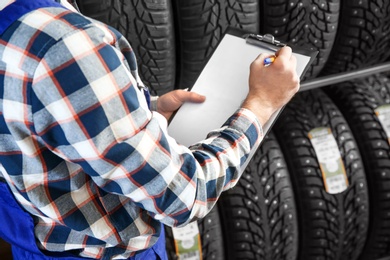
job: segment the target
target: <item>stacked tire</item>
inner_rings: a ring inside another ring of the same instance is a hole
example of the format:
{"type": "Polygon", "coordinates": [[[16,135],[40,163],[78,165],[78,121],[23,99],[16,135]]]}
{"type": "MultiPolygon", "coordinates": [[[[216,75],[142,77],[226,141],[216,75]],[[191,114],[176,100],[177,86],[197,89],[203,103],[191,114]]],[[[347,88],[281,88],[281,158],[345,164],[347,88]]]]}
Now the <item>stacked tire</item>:
{"type": "Polygon", "coordinates": [[[326,65],[322,72],[322,75],[329,75],[335,73],[343,72],[370,66],[386,60],[390,57],[390,2],[382,0],[342,0],[341,7],[338,32],[330,55],[326,65]]]}
{"type": "Polygon", "coordinates": [[[252,33],[259,33],[259,4],[257,0],[215,0],[211,1],[199,0],[187,0],[185,1],[173,1],[175,4],[175,12],[177,32],[178,52],[178,75],[176,88],[191,88],[202,70],[218,45],[228,27],[232,27],[242,29],[252,33]]]}
{"type": "Polygon", "coordinates": [[[386,76],[380,75],[376,75],[359,81],[347,82],[337,86],[326,87],[326,91],[332,98],[345,116],[355,136],[363,158],[369,188],[370,208],[370,221],[366,244],[361,258],[362,260],[377,259],[390,255],[390,156],[389,135],[386,131],[385,121],[380,121],[377,109],[390,104],[390,81],[386,76]]]}
{"type": "Polygon", "coordinates": [[[369,210],[367,185],[361,157],[356,142],[348,125],[341,113],[330,99],[320,90],[299,93],[287,106],[274,127],[276,134],[286,158],[297,200],[298,224],[300,237],[299,250],[299,259],[309,260],[313,259],[330,260],[357,259],[365,242],[368,225],[369,210]],[[347,190],[338,194],[330,194],[326,191],[321,170],[315,150],[308,135],[311,130],[320,127],[326,127],[330,129],[337,143],[346,172],[348,178],[349,186],[347,190]]]}
{"type": "Polygon", "coordinates": [[[297,216],[294,194],[291,184],[290,175],[280,146],[272,132],[265,137],[264,141],[246,169],[236,187],[224,193],[218,203],[224,235],[224,243],[227,260],[261,259],[290,260],[297,258],[298,241],[297,216]]]}

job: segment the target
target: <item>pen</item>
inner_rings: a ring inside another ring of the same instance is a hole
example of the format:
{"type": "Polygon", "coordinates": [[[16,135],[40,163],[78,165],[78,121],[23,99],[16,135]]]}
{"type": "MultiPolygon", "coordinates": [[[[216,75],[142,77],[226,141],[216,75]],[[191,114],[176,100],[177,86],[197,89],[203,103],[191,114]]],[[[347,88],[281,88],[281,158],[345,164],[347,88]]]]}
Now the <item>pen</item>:
{"type": "Polygon", "coordinates": [[[266,58],[264,60],[264,65],[267,66],[274,62],[275,58],[275,56],[270,57],[266,58]]]}

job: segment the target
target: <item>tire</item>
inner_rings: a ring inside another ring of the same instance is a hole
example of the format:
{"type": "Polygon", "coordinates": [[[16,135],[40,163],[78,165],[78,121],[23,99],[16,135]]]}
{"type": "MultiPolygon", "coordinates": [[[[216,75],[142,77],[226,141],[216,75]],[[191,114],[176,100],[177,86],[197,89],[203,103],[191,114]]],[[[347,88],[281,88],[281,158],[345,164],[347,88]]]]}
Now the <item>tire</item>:
{"type": "Polygon", "coordinates": [[[115,24],[119,20],[118,5],[118,0],[78,0],[76,1],[81,13],[87,16],[100,21],[107,24],[113,23],[115,24]]]}
{"type": "Polygon", "coordinates": [[[252,0],[178,0],[174,1],[175,7],[175,14],[177,29],[176,29],[178,52],[178,63],[177,88],[191,88],[214,51],[221,40],[225,31],[229,26],[246,30],[257,34],[259,30],[259,15],[258,0],[252,0]]]}
{"type": "Polygon", "coordinates": [[[268,33],[274,35],[276,39],[293,45],[315,50],[320,52],[306,74],[305,78],[313,78],[318,75],[326,64],[336,37],[340,7],[340,0],[305,0],[301,1],[279,0],[261,0],[261,21],[260,32],[264,34],[268,33]]]}
{"type": "Polygon", "coordinates": [[[368,227],[369,209],[367,185],[361,157],[356,143],[349,127],[338,109],[321,90],[301,92],[288,104],[273,128],[280,144],[286,160],[294,188],[298,214],[299,236],[300,237],[298,259],[307,260],[353,260],[357,259],[365,242],[368,227]],[[308,136],[309,131],[318,127],[329,127],[337,143],[346,172],[349,183],[349,187],[344,192],[336,194],[330,194],[326,192],[317,156],[308,136]]]}
{"type": "Polygon", "coordinates": [[[383,128],[374,111],[379,105],[390,104],[390,82],[387,77],[381,75],[377,75],[363,80],[343,83],[335,86],[325,88],[328,95],[333,99],[344,115],[350,125],[362,153],[362,156],[367,174],[367,179],[369,187],[370,207],[370,223],[367,241],[362,254],[361,260],[367,260],[376,259],[390,255],[390,224],[389,220],[390,216],[390,148],[386,133],[383,128]]]}
{"type": "MultiPolygon", "coordinates": [[[[199,233],[201,237],[202,251],[202,255],[204,260],[225,260],[224,245],[224,241],[223,237],[222,230],[218,208],[214,207],[202,220],[198,220],[199,233]]],[[[166,235],[166,240],[168,256],[169,260],[177,260],[178,258],[175,252],[174,240],[173,239],[172,229],[168,227],[165,227],[166,235]]]]}
{"type": "Polygon", "coordinates": [[[79,1],[80,9],[84,14],[108,24],[120,31],[129,41],[136,55],[140,76],[145,85],[149,87],[152,95],[161,95],[174,89],[176,74],[176,60],[175,37],[171,1],[167,0],[84,0],[79,1]]]}
{"type": "Polygon", "coordinates": [[[324,69],[323,74],[327,75],[340,72],[353,70],[375,64],[379,62],[387,60],[390,56],[389,47],[390,49],[390,2],[385,0],[343,0],[341,3],[341,10],[340,19],[337,37],[330,57],[324,69]]]}
{"type": "Polygon", "coordinates": [[[251,259],[274,260],[296,259],[298,243],[297,216],[292,187],[284,158],[279,146],[273,134],[271,133],[265,137],[263,143],[250,162],[243,175],[235,187],[223,193],[218,202],[218,206],[220,210],[224,229],[224,236],[227,260],[251,259]]]}
{"type": "Polygon", "coordinates": [[[166,245],[167,255],[169,260],[178,260],[178,256],[176,254],[175,250],[174,239],[173,235],[172,228],[167,226],[164,226],[165,231],[166,245]]]}
{"type": "Polygon", "coordinates": [[[225,254],[225,250],[224,241],[221,222],[220,215],[217,207],[215,206],[205,218],[198,222],[199,231],[201,235],[202,247],[202,254],[204,260],[226,260],[225,254]]]}

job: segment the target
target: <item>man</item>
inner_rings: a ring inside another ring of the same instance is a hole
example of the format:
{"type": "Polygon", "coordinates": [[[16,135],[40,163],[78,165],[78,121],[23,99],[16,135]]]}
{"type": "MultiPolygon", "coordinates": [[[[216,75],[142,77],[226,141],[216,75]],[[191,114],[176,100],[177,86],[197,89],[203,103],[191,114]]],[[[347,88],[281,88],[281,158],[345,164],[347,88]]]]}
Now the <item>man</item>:
{"type": "Polygon", "coordinates": [[[207,141],[188,148],[177,143],[167,132],[167,119],[185,102],[203,102],[205,97],[181,90],[171,92],[149,102],[137,73],[136,61],[129,43],[115,30],[81,15],[65,2],[63,7],[51,0],[0,0],[0,141],[1,185],[0,214],[7,224],[0,227],[0,235],[11,242],[15,259],[80,259],[84,258],[107,259],[166,259],[162,224],[170,226],[181,226],[204,216],[212,209],[221,193],[235,184],[240,176],[240,163],[263,138],[262,127],[274,112],[288,102],[299,89],[299,80],[295,71],[296,61],[289,47],[280,49],[272,66],[264,67],[264,59],[270,55],[262,54],[250,65],[249,93],[241,108],[227,120],[224,127],[207,136],[207,141]],[[9,188],[18,204],[14,203],[9,188]]]}

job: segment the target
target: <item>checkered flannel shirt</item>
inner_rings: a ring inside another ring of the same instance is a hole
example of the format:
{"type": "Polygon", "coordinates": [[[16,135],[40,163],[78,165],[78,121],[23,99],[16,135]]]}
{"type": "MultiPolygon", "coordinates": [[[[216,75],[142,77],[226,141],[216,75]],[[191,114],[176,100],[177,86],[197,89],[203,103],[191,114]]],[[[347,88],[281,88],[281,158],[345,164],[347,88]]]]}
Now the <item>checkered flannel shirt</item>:
{"type": "Polygon", "coordinates": [[[0,36],[0,153],[1,171],[17,200],[34,217],[36,242],[40,248],[51,251],[76,250],[79,256],[98,258],[127,258],[136,252],[150,247],[156,242],[161,230],[160,222],[169,226],[179,226],[203,217],[211,210],[222,191],[234,186],[240,176],[240,167],[254,146],[260,142],[263,136],[261,126],[252,112],[240,108],[221,128],[210,133],[206,140],[189,148],[178,144],[167,133],[167,123],[161,114],[149,110],[144,96],[137,86],[136,60],[128,42],[115,30],[80,14],[61,8],[43,8],[29,13],[18,20],[0,36]]]}

